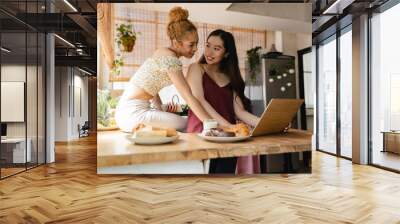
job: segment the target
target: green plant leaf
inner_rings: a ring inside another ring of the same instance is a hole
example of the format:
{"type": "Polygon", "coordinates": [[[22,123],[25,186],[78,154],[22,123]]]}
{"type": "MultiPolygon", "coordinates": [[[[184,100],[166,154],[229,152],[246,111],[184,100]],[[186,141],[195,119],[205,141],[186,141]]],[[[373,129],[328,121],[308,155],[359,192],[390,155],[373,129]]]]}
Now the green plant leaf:
{"type": "Polygon", "coordinates": [[[107,90],[102,90],[98,89],[97,92],[97,122],[106,127],[110,125],[111,112],[111,109],[115,109],[118,103],[119,99],[120,98],[112,98],[109,91],[107,90]]]}
{"type": "Polygon", "coordinates": [[[259,74],[260,70],[260,56],[259,51],[261,48],[260,46],[256,46],[256,47],[250,49],[246,51],[247,55],[249,68],[250,75],[250,79],[253,83],[256,79],[257,74],[259,74]]]}

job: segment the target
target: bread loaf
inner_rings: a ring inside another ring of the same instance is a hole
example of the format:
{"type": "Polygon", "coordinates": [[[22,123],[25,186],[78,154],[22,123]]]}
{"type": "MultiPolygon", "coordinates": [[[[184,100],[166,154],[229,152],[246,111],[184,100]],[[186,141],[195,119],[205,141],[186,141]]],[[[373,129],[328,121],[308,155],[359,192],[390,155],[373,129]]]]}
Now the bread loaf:
{"type": "Polygon", "coordinates": [[[134,136],[138,138],[145,137],[167,137],[167,131],[165,130],[140,130],[136,132],[135,132],[134,136]]]}
{"type": "Polygon", "coordinates": [[[242,137],[249,136],[250,134],[250,130],[248,126],[246,124],[242,123],[239,123],[234,126],[235,127],[229,128],[224,128],[224,131],[227,132],[234,132],[236,137],[242,137]]]}
{"type": "Polygon", "coordinates": [[[171,128],[162,128],[150,126],[149,125],[139,124],[133,131],[134,134],[136,134],[136,137],[153,137],[151,136],[158,137],[172,137],[177,135],[177,131],[175,129],[171,128]],[[139,136],[138,134],[139,132],[139,136]]]}
{"type": "Polygon", "coordinates": [[[242,137],[251,135],[250,134],[250,130],[248,126],[243,123],[238,123],[237,125],[236,123],[237,129],[235,132],[236,136],[240,136],[242,137]]]}

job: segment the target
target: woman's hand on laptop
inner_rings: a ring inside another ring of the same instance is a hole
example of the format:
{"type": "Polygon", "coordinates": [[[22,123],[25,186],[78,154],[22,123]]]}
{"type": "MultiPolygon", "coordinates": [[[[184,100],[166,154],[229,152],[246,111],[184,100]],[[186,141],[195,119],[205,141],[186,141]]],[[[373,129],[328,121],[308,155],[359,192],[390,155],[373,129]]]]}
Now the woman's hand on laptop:
{"type": "Polygon", "coordinates": [[[284,132],[288,132],[291,127],[291,123],[287,124],[289,125],[284,129],[284,132]]]}

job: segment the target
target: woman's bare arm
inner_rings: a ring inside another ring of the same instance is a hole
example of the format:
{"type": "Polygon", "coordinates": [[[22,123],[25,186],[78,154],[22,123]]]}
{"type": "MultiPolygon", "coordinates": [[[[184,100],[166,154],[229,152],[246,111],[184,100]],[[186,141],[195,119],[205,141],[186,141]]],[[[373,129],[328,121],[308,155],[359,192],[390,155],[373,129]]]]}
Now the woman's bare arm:
{"type": "Polygon", "coordinates": [[[260,118],[252,114],[245,110],[244,106],[241,100],[237,95],[238,94],[234,93],[234,103],[233,101],[234,107],[235,115],[241,120],[247,124],[248,124],[254,127],[255,126],[256,126],[260,119],[260,118]]]}
{"type": "Polygon", "coordinates": [[[204,72],[203,71],[200,65],[196,63],[189,66],[188,73],[186,77],[187,81],[194,96],[200,103],[209,114],[214,119],[220,124],[224,126],[228,126],[231,125],[228,121],[219,114],[207,101],[204,97],[204,92],[202,82],[204,72]]]}
{"type": "Polygon", "coordinates": [[[202,106],[198,100],[194,97],[190,88],[184,77],[184,76],[181,70],[179,71],[169,72],[168,74],[172,82],[179,93],[188,104],[191,109],[202,122],[207,119],[211,119],[211,117],[207,112],[202,106]]]}
{"type": "Polygon", "coordinates": [[[161,104],[162,104],[161,100],[159,96],[159,94],[158,94],[154,96],[152,100],[152,103],[155,108],[155,109],[159,110],[162,110],[161,104]]]}

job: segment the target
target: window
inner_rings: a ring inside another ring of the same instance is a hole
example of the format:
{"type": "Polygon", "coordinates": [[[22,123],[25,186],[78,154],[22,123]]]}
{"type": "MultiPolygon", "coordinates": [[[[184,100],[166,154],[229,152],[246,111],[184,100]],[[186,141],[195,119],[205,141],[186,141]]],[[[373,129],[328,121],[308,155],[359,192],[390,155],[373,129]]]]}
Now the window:
{"type": "MultiPolygon", "coordinates": [[[[400,31],[397,27],[400,20],[400,3],[382,13],[374,15],[371,20],[371,42],[371,70],[371,97],[370,101],[371,107],[370,115],[372,124],[371,123],[372,157],[372,164],[379,165],[393,169],[400,170],[400,155],[387,151],[384,145],[383,132],[394,130],[400,130],[400,68],[399,59],[400,46],[399,42],[400,36],[400,31]]],[[[399,142],[400,134],[398,135],[395,141],[399,142]]]]}
{"type": "Polygon", "coordinates": [[[318,88],[318,122],[318,149],[324,151],[331,153],[336,153],[336,90],[336,36],[332,36],[318,47],[318,84],[317,82],[318,88]]]}
{"type": "MultiPolygon", "coordinates": [[[[0,87],[2,98],[8,95],[13,94],[18,101],[13,102],[2,100],[0,107],[1,114],[8,115],[1,118],[1,124],[4,129],[2,135],[2,144],[0,144],[0,179],[18,173],[45,163],[46,154],[45,147],[45,119],[45,66],[46,54],[45,49],[46,41],[45,34],[39,31],[24,25],[8,15],[4,12],[0,12],[0,17],[4,20],[10,21],[10,23],[2,23],[0,31],[0,79],[1,83],[0,87]],[[13,103],[19,105],[15,111],[9,110],[13,103]],[[12,118],[20,117],[16,119],[6,119],[10,114],[12,118]]],[[[44,4],[44,1],[25,2],[4,1],[4,6],[17,6],[20,10],[18,14],[23,17],[25,13],[38,13],[42,12],[40,6],[44,4]]]]}
{"type": "Polygon", "coordinates": [[[350,158],[352,157],[352,92],[352,37],[351,26],[344,30],[342,35],[340,37],[340,152],[341,156],[344,156],[350,158]]]}
{"type": "Polygon", "coordinates": [[[323,151],[334,154],[340,157],[352,159],[352,79],[353,75],[352,70],[352,25],[349,24],[322,42],[318,45],[317,64],[318,68],[317,81],[318,92],[317,93],[317,136],[317,149],[323,151]]]}

